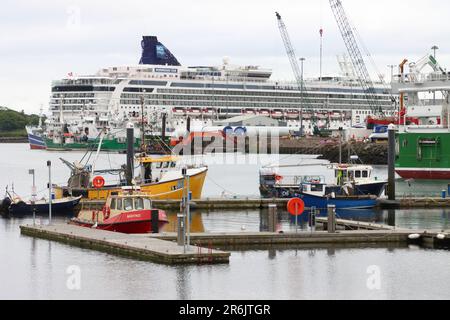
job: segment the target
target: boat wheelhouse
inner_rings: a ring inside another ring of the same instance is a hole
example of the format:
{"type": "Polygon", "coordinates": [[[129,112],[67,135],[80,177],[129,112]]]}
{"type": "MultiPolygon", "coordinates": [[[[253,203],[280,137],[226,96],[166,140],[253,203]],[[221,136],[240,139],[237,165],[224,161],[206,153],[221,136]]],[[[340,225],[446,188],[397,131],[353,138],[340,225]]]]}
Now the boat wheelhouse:
{"type": "Polygon", "coordinates": [[[433,179],[445,180],[450,179],[450,108],[448,99],[450,91],[450,74],[439,65],[432,55],[428,55],[416,62],[409,64],[409,73],[402,73],[397,76],[393,84],[393,89],[403,98],[401,103],[405,105],[404,119],[411,118],[417,119],[417,123],[409,123],[405,120],[398,127],[398,131],[396,135],[396,172],[404,179],[433,179]],[[431,72],[425,73],[421,71],[426,67],[431,67],[431,72]]]}
{"type": "Polygon", "coordinates": [[[145,193],[135,192],[131,189],[124,188],[122,192],[108,197],[102,210],[91,210],[88,203],[83,207],[75,218],[71,219],[70,224],[102,230],[131,234],[136,234],[155,233],[162,229],[169,221],[166,214],[163,210],[153,208],[151,197],[145,193]]]}
{"type": "MultiPolygon", "coordinates": [[[[189,176],[189,184],[190,190],[194,199],[200,199],[202,192],[208,169],[206,166],[187,166],[181,163],[179,158],[174,156],[149,156],[142,154],[136,157],[136,162],[138,162],[140,169],[140,174],[134,178],[135,185],[139,186],[142,193],[149,195],[152,199],[159,200],[180,200],[187,187],[185,178],[189,176]],[[185,168],[187,174],[182,174],[185,168]]],[[[65,160],[63,161],[71,170],[71,175],[66,186],[57,186],[54,188],[57,199],[69,195],[80,196],[91,200],[98,199],[102,200],[106,199],[111,195],[121,191],[122,187],[126,185],[126,181],[123,169],[94,171],[91,166],[81,166],[76,163],[72,164],[65,160]],[[96,188],[93,184],[94,174],[108,173],[112,172],[119,175],[119,180],[109,182],[100,188],[96,188]]]]}

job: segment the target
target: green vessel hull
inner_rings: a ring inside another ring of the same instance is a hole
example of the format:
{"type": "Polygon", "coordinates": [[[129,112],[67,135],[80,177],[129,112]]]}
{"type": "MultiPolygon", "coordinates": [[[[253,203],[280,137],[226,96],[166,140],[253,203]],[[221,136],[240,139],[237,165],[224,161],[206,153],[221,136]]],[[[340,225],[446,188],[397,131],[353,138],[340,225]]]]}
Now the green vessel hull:
{"type": "MultiPolygon", "coordinates": [[[[50,139],[45,139],[46,144],[47,146],[47,150],[81,150],[90,149],[94,150],[97,149],[100,142],[100,140],[90,140],[86,142],[65,143],[61,144],[55,143],[50,139]]],[[[121,142],[116,139],[105,139],[102,141],[101,150],[104,151],[110,151],[121,152],[126,151],[127,147],[127,142],[121,142]]],[[[139,148],[141,139],[136,139],[134,144],[135,148],[139,148]]]]}
{"type": "Polygon", "coordinates": [[[450,179],[450,132],[418,132],[412,133],[408,132],[406,133],[398,133],[396,136],[396,171],[402,178],[409,179],[450,179]]]}

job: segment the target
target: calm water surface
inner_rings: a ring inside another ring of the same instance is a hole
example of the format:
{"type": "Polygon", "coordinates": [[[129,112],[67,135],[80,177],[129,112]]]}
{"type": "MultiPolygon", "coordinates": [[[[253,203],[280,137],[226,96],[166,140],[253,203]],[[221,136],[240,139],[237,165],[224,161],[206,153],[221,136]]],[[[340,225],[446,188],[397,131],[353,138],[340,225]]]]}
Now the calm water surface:
{"type": "MultiPolygon", "coordinates": [[[[20,235],[19,225],[32,222],[30,219],[0,219],[0,299],[424,299],[450,299],[450,251],[425,249],[413,246],[360,248],[356,247],[328,247],[320,249],[301,247],[275,247],[269,250],[232,251],[230,265],[208,266],[203,265],[174,267],[133,260],[20,235]],[[81,290],[68,290],[67,283],[69,275],[66,270],[71,266],[79,266],[81,273],[81,290]],[[367,285],[371,266],[376,266],[380,276],[380,289],[370,290],[367,285]]],[[[52,160],[54,164],[54,182],[65,182],[70,172],[57,160],[61,156],[71,161],[80,159],[84,153],[29,152],[26,145],[0,145],[0,188],[14,183],[16,192],[25,196],[29,194],[31,180],[27,170],[35,167],[40,188],[44,190],[47,176],[46,160],[52,160]]],[[[244,156],[238,156],[236,161],[224,165],[217,159],[209,159],[210,175],[206,183],[204,196],[252,196],[258,193],[258,171],[261,163],[269,163],[277,159],[267,158],[255,163],[244,156]]],[[[394,214],[384,211],[339,212],[340,217],[388,224],[414,229],[450,229],[450,210],[398,210],[394,214]]],[[[193,227],[203,232],[248,231],[258,231],[267,229],[267,211],[251,211],[193,212],[193,227]]],[[[99,162],[102,167],[116,166],[124,162],[124,156],[102,154],[99,162]]],[[[287,213],[279,212],[281,230],[293,231],[294,223],[287,213]]],[[[295,163],[310,163],[311,159],[299,156],[283,159],[295,163]]],[[[301,232],[307,232],[306,221],[300,221],[301,232]]],[[[383,168],[377,168],[377,174],[383,178],[383,168]]],[[[46,223],[45,217],[39,217],[40,223],[46,223]]],[[[64,222],[64,218],[58,218],[58,222],[64,222]]]]}

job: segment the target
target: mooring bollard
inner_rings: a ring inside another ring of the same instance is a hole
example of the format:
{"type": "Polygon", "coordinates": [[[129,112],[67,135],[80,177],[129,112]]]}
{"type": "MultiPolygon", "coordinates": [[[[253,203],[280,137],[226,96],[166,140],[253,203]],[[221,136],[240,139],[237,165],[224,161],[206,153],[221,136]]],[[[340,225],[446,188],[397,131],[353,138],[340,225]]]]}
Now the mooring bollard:
{"type": "Polygon", "coordinates": [[[316,217],[317,211],[315,207],[312,207],[310,211],[309,222],[309,227],[311,228],[311,232],[312,234],[315,230],[316,222],[316,217]]]}
{"type": "Polygon", "coordinates": [[[277,205],[275,204],[269,204],[268,216],[268,220],[269,232],[276,232],[277,222],[277,205]]]}
{"type": "Polygon", "coordinates": [[[177,244],[180,246],[185,246],[185,219],[184,214],[177,214],[177,244]]]}
{"type": "Polygon", "coordinates": [[[388,195],[388,199],[392,201],[396,200],[395,175],[396,175],[395,170],[396,145],[395,134],[396,126],[392,124],[388,128],[388,184],[387,191],[388,195]]]}
{"type": "Polygon", "coordinates": [[[53,224],[52,223],[52,186],[51,176],[52,178],[51,171],[51,165],[52,165],[51,161],[47,161],[47,165],[49,172],[49,180],[48,184],[49,194],[49,225],[53,224]]]}
{"type": "Polygon", "coordinates": [[[334,205],[328,205],[328,223],[327,225],[328,233],[336,233],[336,227],[335,210],[336,206],[334,205]]]}
{"type": "Polygon", "coordinates": [[[151,213],[151,217],[152,233],[159,233],[159,210],[152,210],[151,213]]]}

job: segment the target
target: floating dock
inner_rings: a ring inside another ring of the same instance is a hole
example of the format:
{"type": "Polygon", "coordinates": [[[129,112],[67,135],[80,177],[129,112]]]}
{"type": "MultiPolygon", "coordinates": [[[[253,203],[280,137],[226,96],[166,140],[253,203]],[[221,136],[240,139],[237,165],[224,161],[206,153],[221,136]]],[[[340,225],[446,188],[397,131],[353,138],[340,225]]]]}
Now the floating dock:
{"type": "Polygon", "coordinates": [[[64,243],[84,248],[92,249],[118,255],[166,264],[193,264],[206,263],[213,264],[229,262],[230,253],[206,248],[201,249],[192,247],[190,251],[184,252],[184,246],[179,246],[174,242],[161,240],[156,238],[125,234],[82,227],[66,224],[58,224],[47,226],[21,226],[21,233],[25,235],[64,243]]]}
{"type": "MultiPolygon", "coordinates": [[[[212,210],[234,210],[251,209],[255,210],[260,209],[267,209],[272,204],[277,205],[278,209],[285,210],[288,202],[291,199],[272,199],[250,198],[222,199],[224,198],[203,198],[205,199],[193,200],[191,202],[191,208],[195,209],[212,210]]],[[[432,208],[450,208],[450,198],[402,198],[398,200],[392,201],[384,199],[378,199],[378,207],[382,209],[398,209],[421,208],[431,209],[432,208]]],[[[152,200],[155,207],[166,210],[179,210],[181,201],[176,200],[152,200]]],[[[80,204],[93,210],[101,210],[105,203],[105,200],[82,200],[80,204]]]]}
{"type": "MultiPolygon", "coordinates": [[[[279,208],[285,209],[290,199],[272,199],[250,198],[222,199],[224,198],[217,199],[215,198],[206,198],[198,200],[191,200],[191,208],[198,209],[212,210],[223,209],[237,209],[235,210],[244,209],[264,209],[269,207],[269,205],[274,204],[279,208]]],[[[152,202],[154,207],[156,208],[168,210],[179,210],[180,208],[181,201],[177,200],[153,200],[152,202]]],[[[106,202],[103,200],[82,200],[80,205],[94,209],[100,210],[106,202]]]]}
{"type": "Polygon", "coordinates": [[[409,197],[407,198],[398,198],[397,200],[393,201],[382,199],[378,201],[380,208],[385,209],[399,209],[422,208],[450,208],[450,198],[426,197],[409,197]]]}
{"type": "MultiPolygon", "coordinates": [[[[228,247],[234,247],[243,246],[247,247],[251,246],[292,245],[313,244],[328,245],[351,244],[366,245],[393,243],[408,243],[408,236],[413,232],[407,231],[359,230],[347,231],[332,233],[325,231],[318,231],[313,233],[301,231],[297,233],[280,233],[258,232],[252,233],[248,232],[228,233],[209,233],[191,234],[191,242],[196,245],[201,246],[228,247]]],[[[167,233],[147,236],[149,237],[169,241],[175,241],[177,236],[175,233],[167,233]]]]}
{"type": "MultiPolygon", "coordinates": [[[[344,229],[345,230],[367,230],[390,231],[394,231],[397,229],[392,226],[372,223],[356,221],[352,220],[336,219],[336,226],[344,229]]],[[[318,217],[316,219],[316,223],[321,224],[326,231],[329,218],[318,217]]],[[[412,232],[409,229],[408,232],[412,232]]],[[[405,229],[402,230],[405,231],[405,229]]]]}
{"type": "MultiPolygon", "coordinates": [[[[332,233],[325,231],[307,232],[303,231],[286,233],[282,232],[274,233],[267,232],[209,233],[196,233],[190,235],[191,243],[190,250],[184,251],[184,246],[177,246],[177,233],[168,233],[131,235],[64,224],[45,226],[21,226],[21,233],[25,235],[64,243],[76,246],[134,258],[172,265],[181,264],[199,264],[206,263],[210,264],[229,263],[230,253],[212,248],[229,248],[240,247],[268,249],[272,246],[281,245],[288,246],[297,245],[307,245],[321,247],[325,245],[350,245],[367,246],[392,244],[401,245],[406,245],[411,243],[433,248],[442,246],[447,248],[450,244],[450,230],[433,231],[421,230],[396,229],[389,226],[338,219],[335,226],[345,229],[332,233]]],[[[326,226],[328,219],[316,218],[317,223],[326,226]]]]}

